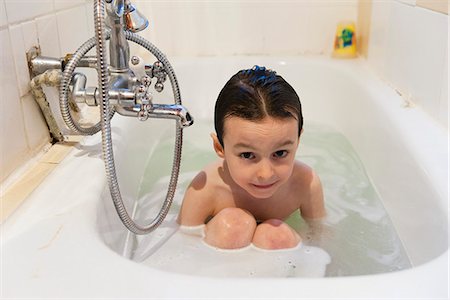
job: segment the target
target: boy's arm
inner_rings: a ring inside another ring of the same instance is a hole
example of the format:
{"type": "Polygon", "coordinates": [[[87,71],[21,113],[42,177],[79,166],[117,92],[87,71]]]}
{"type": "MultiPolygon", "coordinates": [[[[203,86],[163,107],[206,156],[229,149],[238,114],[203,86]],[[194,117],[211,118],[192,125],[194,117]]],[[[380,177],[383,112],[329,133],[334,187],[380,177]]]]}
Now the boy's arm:
{"type": "Polygon", "coordinates": [[[187,189],[182,204],[178,218],[177,222],[181,225],[190,226],[194,226],[198,225],[205,224],[206,219],[213,214],[214,208],[212,195],[209,191],[206,180],[206,172],[200,172],[193,180],[187,189]]]}
{"type": "Polygon", "coordinates": [[[311,220],[323,218],[326,214],[324,203],[322,186],[319,177],[312,170],[312,176],[309,187],[309,193],[304,202],[303,200],[300,206],[300,211],[303,218],[311,220]]]}

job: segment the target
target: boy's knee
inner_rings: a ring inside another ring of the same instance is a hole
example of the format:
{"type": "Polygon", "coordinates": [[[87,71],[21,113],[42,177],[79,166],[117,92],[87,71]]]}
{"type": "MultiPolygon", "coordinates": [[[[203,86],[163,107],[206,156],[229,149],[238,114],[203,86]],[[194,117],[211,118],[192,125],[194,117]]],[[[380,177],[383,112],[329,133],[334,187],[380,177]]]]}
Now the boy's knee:
{"type": "Polygon", "coordinates": [[[298,245],[301,241],[301,237],[288,225],[282,221],[277,219],[270,219],[257,226],[253,238],[253,244],[257,247],[265,249],[279,249],[292,248],[298,245]]]}
{"type": "Polygon", "coordinates": [[[205,242],[212,246],[224,249],[235,249],[247,246],[251,243],[256,227],[256,222],[253,216],[248,212],[239,208],[226,208],[222,210],[207,223],[205,229],[205,242]]]}

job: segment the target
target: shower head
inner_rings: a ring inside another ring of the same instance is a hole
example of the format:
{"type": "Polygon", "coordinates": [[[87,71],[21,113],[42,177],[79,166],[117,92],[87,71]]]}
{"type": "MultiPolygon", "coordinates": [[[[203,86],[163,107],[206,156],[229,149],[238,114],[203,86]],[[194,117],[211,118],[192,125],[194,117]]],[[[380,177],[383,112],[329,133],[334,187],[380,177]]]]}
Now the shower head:
{"type": "Polygon", "coordinates": [[[134,6],[129,0],[125,0],[125,3],[124,18],[126,29],[132,32],[138,32],[143,30],[147,27],[149,23],[146,17],[137,10],[134,6]]]}

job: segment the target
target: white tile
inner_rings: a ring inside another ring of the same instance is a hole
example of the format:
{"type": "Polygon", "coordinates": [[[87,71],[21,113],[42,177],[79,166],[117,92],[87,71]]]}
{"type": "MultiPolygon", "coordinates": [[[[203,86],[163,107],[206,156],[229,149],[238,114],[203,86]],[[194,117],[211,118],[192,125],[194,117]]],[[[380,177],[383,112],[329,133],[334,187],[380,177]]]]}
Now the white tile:
{"type": "Polygon", "coordinates": [[[384,77],[386,73],[386,67],[387,63],[386,61],[388,52],[387,54],[386,50],[390,31],[389,29],[392,3],[389,1],[377,1],[372,3],[371,23],[369,43],[368,56],[368,61],[372,68],[380,75],[384,77]]]}
{"type": "Polygon", "coordinates": [[[83,43],[89,38],[90,38],[87,23],[86,10],[84,6],[80,6],[62,11],[56,13],[57,21],[60,44],[60,47],[63,54],[68,53],[73,53],[83,43]]]}
{"type": "MultiPolygon", "coordinates": [[[[173,43],[175,43],[174,36],[177,29],[172,26],[168,26],[171,22],[170,20],[177,18],[171,12],[174,4],[170,2],[152,2],[151,7],[155,14],[150,22],[150,29],[154,34],[154,40],[151,42],[154,44],[169,57],[173,55],[172,48],[173,43]]],[[[178,47],[183,49],[183,45],[179,44],[178,47]]]]}
{"type": "Polygon", "coordinates": [[[38,105],[33,97],[29,94],[21,98],[23,110],[24,117],[24,121],[25,129],[29,147],[30,147],[31,151],[35,153],[40,150],[43,145],[49,143],[49,134],[47,125],[45,120],[38,105]]]}
{"type": "Polygon", "coordinates": [[[21,27],[23,40],[23,49],[14,49],[14,55],[17,59],[18,65],[17,64],[18,73],[17,73],[20,91],[21,96],[25,94],[29,91],[29,84],[30,78],[26,58],[26,53],[30,48],[39,46],[38,35],[37,31],[36,22],[34,20],[21,23],[21,27]],[[24,66],[23,64],[27,64],[24,66]]]}
{"type": "MultiPolygon", "coordinates": [[[[420,25],[416,24],[414,7],[395,2],[392,6],[390,22],[386,47],[386,77],[398,90],[408,97],[412,95],[413,72],[417,72],[416,67],[416,61],[420,59],[421,55],[417,52],[415,40],[418,38],[416,31],[420,25]]],[[[414,99],[415,103],[420,104],[418,100],[414,99]]]]}
{"type": "Polygon", "coordinates": [[[420,106],[434,118],[438,118],[440,96],[442,77],[442,67],[447,49],[448,17],[438,13],[417,7],[413,7],[396,2],[392,5],[392,12],[388,42],[386,47],[387,59],[386,75],[388,80],[406,96],[410,98],[414,103],[420,106]]]}
{"type": "Polygon", "coordinates": [[[50,14],[43,17],[37,18],[36,21],[39,43],[41,50],[41,54],[44,56],[55,57],[59,57],[63,56],[63,55],[60,49],[59,36],[57,27],[56,16],[55,14],[50,14]]]}
{"type": "Polygon", "coordinates": [[[0,0],[0,27],[7,25],[8,22],[6,13],[5,2],[4,0],[0,0]]]}
{"type": "MultiPolygon", "coordinates": [[[[152,43],[156,41],[155,36],[156,38],[155,25],[155,20],[153,16],[154,12],[153,7],[153,3],[149,1],[144,1],[140,3],[139,4],[139,8],[144,14],[148,20],[149,24],[147,28],[139,33],[140,35],[152,43]]],[[[88,18],[92,11],[92,6],[93,5],[89,4],[88,13],[88,18]]],[[[157,46],[159,47],[159,43],[157,46]]]]}
{"type": "Polygon", "coordinates": [[[69,8],[76,6],[83,5],[85,4],[85,0],[54,0],[54,4],[55,10],[61,10],[69,8]]]}
{"type": "Polygon", "coordinates": [[[202,29],[200,28],[196,31],[191,30],[194,28],[198,28],[195,21],[202,17],[202,13],[198,14],[195,11],[195,7],[199,5],[198,3],[178,3],[172,6],[170,10],[165,10],[168,18],[164,23],[163,27],[159,26],[170,36],[170,42],[172,46],[173,55],[194,55],[199,38],[198,31],[202,29]],[[168,20],[170,20],[170,27],[168,20]]]}
{"type": "Polygon", "coordinates": [[[288,54],[293,55],[306,53],[309,45],[305,37],[312,32],[308,27],[307,22],[310,6],[305,2],[288,2],[281,5],[278,3],[269,3],[265,4],[265,9],[270,11],[270,18],[268,18],[266,22],[263,22],[264,30],[264,50],[265,54],[288,54]]]}
{"type": "Polygon", "coordinates": [[[85,7],[87,19],[88,35],[89,37],[93,37],[95,35],[94,26],[94,17],[93,6],[93,2],[92,0],[90,1],[86,1],[85,7]]]}
{"type": "Polygon", "coordinates": [[[444,127],[448,129],[449,121],[449,106],[448,87],[449,83],[448,78],[448,52],[445,58],[445,62],[442,67],[443,71],[443,76],[440,99],[438,120],[444,127]]]}
{"type": "Polygon", "coordinates": [[[15,23],[21,21],[29,20],[36,17],[52,12],[54,8],[53,0],[19,0],[21,1],[13,0],[5,0],[7,14],[9,23],[15,23]]]}
{"type": "MultiPolygon", "coordinates": [[[[196,41],[199,55],[229,55],[235,53],[241,49],[238,45],[238,41],[240,40],[239,31],[239,23],[241,19],[241,15],[236,12],[233,4],[224,2],[222,3],[207,2],[202,4],[202,8],[195,12],[193,17],[200,20],[200,24],[201,32],[196,37],[196,41]]],[[[189,27],[184,30],[188,34],[189,27]]],[[[181,22],[179,26],[183,26],[181,22]]],[[[156,9],[154,14],[157,14],[156,9]]]]}
{"type": "Polygon", "coordinates": [[[36,23],[33,19],[33,21],[29,21],[22,23],[21,23],[24,42],[24,46],[26,50],[34,46],[38,46],[39,44],[38,39],[38,35],[36,23]]]}
{"type": "Polygon", "coordinates": [[[0,89],[2,94],[0,104],[0,152],[2,156],[0,160],[0,180],[5,179],[11,172],[28,158],[28,150],[24,127],[22,109],[20,101],[16,76],[10,76],[15,73],[14,60],[8,32],[8,30],[0,30],[0,43],[2,46],[2,51],[0,51],[0,89]]]}
{"type": "Polygon", "coordinates": [[[228,47],[230,54],[236,54],[253,55],[264,54],[263,48],[264,42],[268,37],[265,36],[264,29],[261,22],[249,22],[249,15],[252,19],[257,20],[265,17],[265,11],[263,5],[254,5],[254,3],[246,2],[238,3],[240,2],[234,4],[234,6],[229,7],[229,12],[224,14],[222,18],[222,21],[224,25],[222,35],[224,43],[228,44],[228,47]],[[229,16],[235,14],[236,22],[229,20],[229,16]]]}
{"type": "Polygon", "coordinates": [[[437,118],[440,112],[439,107],[441,86],[443,73],[442,68],[447,53],[448,45],[448,16],[440,13],[418,7],[415,7],[414,24],[410,29],[414,34],[414,42],[412,51],[416,56],[415,61],[411,62],[414,67],[414,71],[411,75],[412,93],[414,97],[423,107],[428,112],[433,116],[437,118]]]}
{"type": "Polygon", "coordinates": [[[13,53],[15,67],[19,91],[19,96],[22,96],[29,92],[29,85],[30,79],[27,61],[26,54],[27,49],[25,48],[21,25],[16,25],[9,28],[10,37],[13,53]]]}
{"type": "MultiPolygon", "coordinates": [[[[218,33],[222,30],[217,26],[211,26],[211,24],[218,24],[220,19],[220,10],[217,5],[214,5],[214,3],[204,3],[202,10],[196,12],[196,17],[200,22],[201,34],[200,32],[201,39],[197,56],[198,55],[204,56],[219,55],[221,50],[223,51],[225,50],[222,46],[220,39],[224,36],[218,33]]],[[[232,16],[229,17],[232,19],[232,16]]]]}

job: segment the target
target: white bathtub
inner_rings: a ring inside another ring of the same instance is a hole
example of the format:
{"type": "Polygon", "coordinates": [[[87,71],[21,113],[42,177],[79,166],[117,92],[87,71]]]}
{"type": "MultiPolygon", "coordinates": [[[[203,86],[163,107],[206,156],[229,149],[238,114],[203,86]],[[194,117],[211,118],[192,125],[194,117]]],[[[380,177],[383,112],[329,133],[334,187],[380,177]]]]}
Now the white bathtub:
{"type": "MultiPolygon", "coordinates": [[[[273,68],[297,89],[302,100],[305,118],[333,126],[348,138],[362,160],[369,176],[377,190],[413,265],[412,269],[375,275],[317,278],[212,278],[161,271],[129,260],[113,251],[104,241],[121,236],[107,236],[112,232],[125,232],[111,211],[105,211],[105,177],[100,154],[100,135],[88,138],[70,154],[2,227],[2,297],[9,298],[96,298],[241,298],[448,298],[448,132],[428,117],[418,108],[408,106],[396,92],[374,76],[361,60],[339,61],[321,57],[272,58],[268,57],[225,58],[179,59],[172,62],[178,76],[184,103],[196,119],[211,118],[217,93],[228,78],[238,70],[258,64],[273,68]]],[[[118,166],[119,181],[124,198],[135,199],[147,156],[161,135],[161,126],[172,126],[169,120],[151,120],[143,122],[121,116],[113,119],[116,162],[118,166]]],[[[167,93],[160,98],[168,99],[167,93]]]]}

